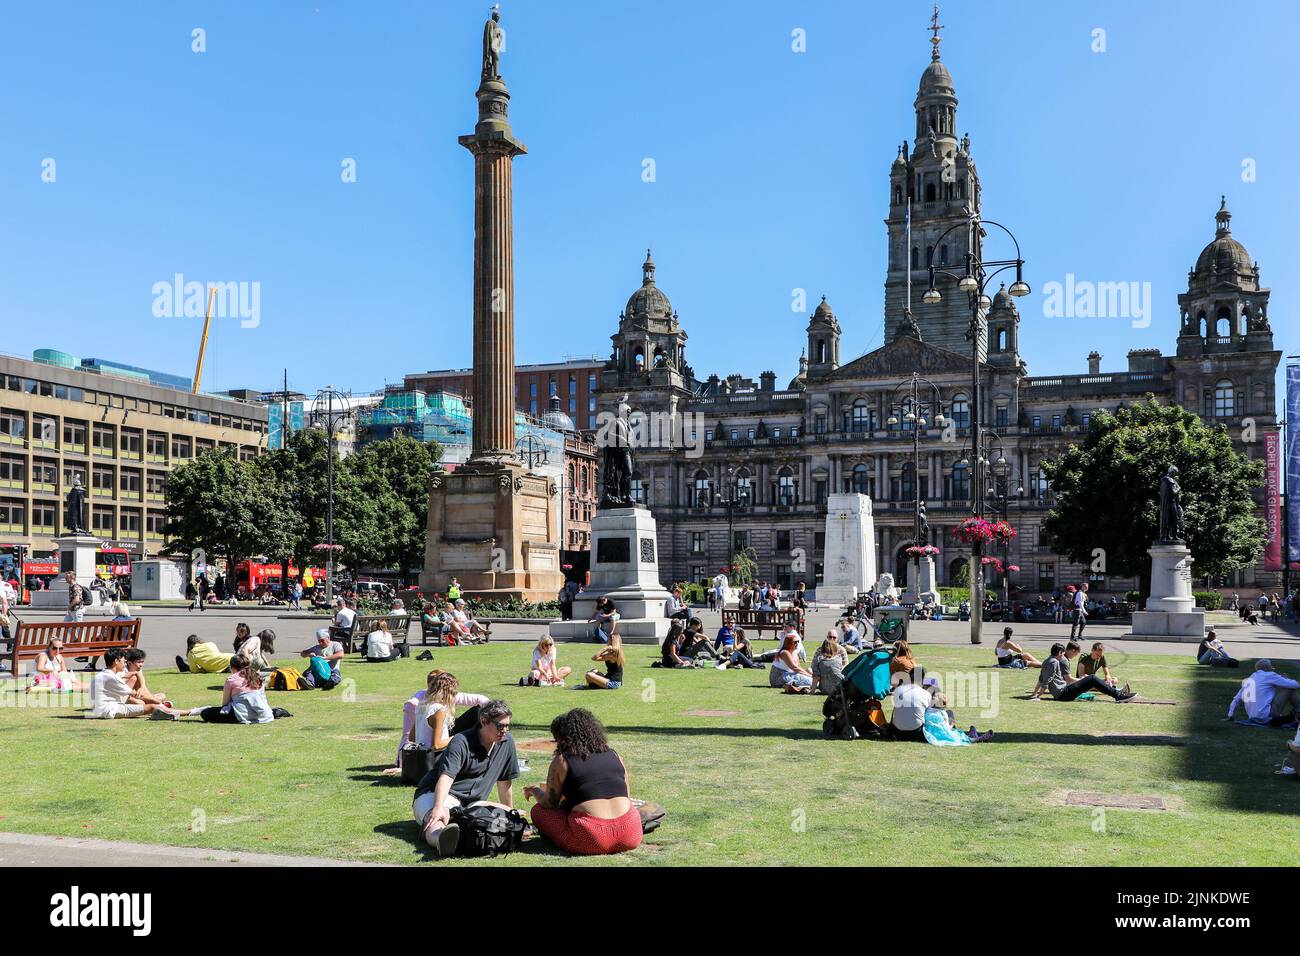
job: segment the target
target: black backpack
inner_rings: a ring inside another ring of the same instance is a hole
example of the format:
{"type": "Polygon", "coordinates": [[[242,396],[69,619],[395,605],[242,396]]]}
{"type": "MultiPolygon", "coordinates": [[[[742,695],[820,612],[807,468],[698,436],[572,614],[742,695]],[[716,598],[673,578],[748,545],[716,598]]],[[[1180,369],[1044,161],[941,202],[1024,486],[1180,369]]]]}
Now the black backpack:
{"type": "Polygon", "coordinates": [[[458,855],[472,857],[507,855],[522,844],[527,822],[517,810],[508,810],[495,806],[479,806],[461,807],[457,806],[450,811],[450,822],[458,825],[460,829],[458,855]]]}

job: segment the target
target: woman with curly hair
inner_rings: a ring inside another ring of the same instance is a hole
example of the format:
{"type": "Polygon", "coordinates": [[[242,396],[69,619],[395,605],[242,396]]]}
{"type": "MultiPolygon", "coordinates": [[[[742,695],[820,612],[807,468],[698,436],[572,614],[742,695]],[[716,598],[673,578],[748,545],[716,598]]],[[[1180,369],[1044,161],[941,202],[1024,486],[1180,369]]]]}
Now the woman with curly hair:
{"type": "Polygon", "coordinates": [[[574,854],[597,855],[629,851],[641,845],[642,825],[639,812],[631,803],[627,770],[619,755],[609,747],[604,728],[596,717],[587,709],[577,708],[555,717],[551,725],[551,733],[556,743],[555,755],[550,766],[545,787],[531,786],[525,788],[525,797],[537,801],[531,812],[532,821],[542,834],[562,849],[574,854]]]}

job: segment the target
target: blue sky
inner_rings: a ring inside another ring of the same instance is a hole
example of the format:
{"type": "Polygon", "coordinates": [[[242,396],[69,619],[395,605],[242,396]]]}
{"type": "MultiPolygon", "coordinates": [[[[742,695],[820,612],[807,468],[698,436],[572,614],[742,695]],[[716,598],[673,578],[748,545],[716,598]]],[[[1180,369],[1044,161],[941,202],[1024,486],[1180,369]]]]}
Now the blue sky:
{"type": "MultiPolygon", "coordinates": [[[[329,383],[366,391],[414,371],[471,363],[472,160],[455,138],[473,130],[484,2],[223,2],[26,4],[8,9],[0,36],[0,351],[24,355],[43,346],[190,375],[202,319],[154,317],[154,284],[182,273],[188,281],[260,282],[260,324],[218,321],[204,374],[204,388],[273,387],[287,365],[291,386],[308,391],[329,383]],[[341,182],[341,163],[356,160],[357,182],[341,182]],[[191,51],[193,29],[206,30],[206,53],[191,51]],[[55,182],[41,181],[45,159],[55,160],[55,182]]],[[[844,326],[843,360],[882,344],[888,170],[899,142],[913,133],[912,99],[928,57],[928,2],[595,2],[511,0],[502,4],[513,127],[530,151],[515,162],[517,363],[609,352],[609,337],[652,245],[659,277],[689,334],[687,356],[697,372],[794,375],[808,315],[791,313],[791,289],[806,288],[810,309],[826,293],[844,326]],[[792,30],[806,31],[806,53],[791,51],[792,30]],[[641,180],[645,157],[656,160],[656,182],[641,180]]],[[[1106,370],[1123,369],[1129,348],[1172,349],[1187,270],[1210,238],[1220,193],[1227,193],[1235,233],[1261,265],[1278,349],[1296,352],[1300,201],[1294,166],[1300,143],[1292,108],[1297,21],[1291,4],[948,2],[942,4],[943,58],[956,80],[959,129],[969,131],[989,217],[1006,223],[1020,238],[1034,295],[1022,302],[1021,345],[1032,374],[1080,372],[1095,347],[1106,370]],[[1043,287],[1070,274],[1091,281],[1150,282],[1155,306],[1150,327],[1136,330],[1128,320],[1046,318],[1043,287]],[[1242,160],[1254,160],[1257,181],[1243,183],[1242,160]],[[1105,30],[1105,53],[1092,52],[1094,29],[1105,30]]]]}

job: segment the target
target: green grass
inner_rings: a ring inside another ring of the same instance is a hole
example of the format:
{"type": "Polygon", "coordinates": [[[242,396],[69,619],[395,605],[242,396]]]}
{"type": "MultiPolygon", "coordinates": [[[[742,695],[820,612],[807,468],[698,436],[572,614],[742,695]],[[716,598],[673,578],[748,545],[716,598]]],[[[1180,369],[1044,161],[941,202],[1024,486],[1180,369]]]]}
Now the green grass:
{"type": "MultiPolygon", "coordinates": [[[[821,738],[821,699],[780,695],[759,671],[667,671],[649,668],[650,648],[632,648],[624,689],[615,693],[517,687],[531,647],[517,644],[434,650],[435,664],[455,671],[466,690],[503,696],[514,706],[516,740],[547,738],[550,718],[566,708],[582,705],[599,714],[630,769],[634,793],[668,809],[666,824],[632,855],[597,859],[567,858],[540,840],[495,865],[883,864],[910,860],[949,864],[1238,865],[1294,862],[1294,851],[1278,850],[1277,836],[1294,826],[1300,786],[1271,775],[1288,732],[1242,728],[1220,719],[1244,671],[1198,668],[1190,657],[1109,655],[1113,666],[1147,696],[1178,699],[1175,707],[1017,700],[1033,686],[1034,673],[989,669],[992,650],[919,645],[918,656],[931,673],[963,672],[998,684],[996,717],[979,717],[979,706],[958,707],[958,721],[997,731],[995,742],[962,749],[821,738]],[[1062,805],[1065,790],[1162,796],[1170,810],[1105,810],[1062,805]],[[737,717],[708,718],[687,716],[695,709],[736,711],[737,717]],[[1100,734],[1168,735],[1117,740],[1100,734]]],[[[227,726],[135,720],[89,721],[73,709],[14,707],[11,692],[0,712],[5,767],[0,830],[401,863],[426,860],[410,811],[411,789],[377,772],[393,760],[403,699],[421,686],[429,665],[411,660],[385,665],[344,664],[356,692],[272,694],[295,718],[264,726],[227,726]]],[[[219,703],[221,677],[151,670],[149,682],[184,706],[219,703]]],[[[561,661],[581,670],[591,647],[562,644],[561,661]]],[[[522,784],[542,780],[549,756],[533,752],[522,784]]]]}

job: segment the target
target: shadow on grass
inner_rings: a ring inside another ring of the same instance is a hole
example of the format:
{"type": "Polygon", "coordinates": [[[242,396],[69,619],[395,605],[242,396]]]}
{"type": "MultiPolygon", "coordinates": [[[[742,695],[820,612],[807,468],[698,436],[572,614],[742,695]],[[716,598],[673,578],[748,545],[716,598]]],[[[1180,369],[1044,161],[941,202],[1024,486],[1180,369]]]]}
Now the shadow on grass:
{"type": "MultiPolygon", "coordinates": [[[[1293,737],[1294,730],[1244,727],[1224,719],[1229,705],[1244,679],[1254,671],[1254,659],[1242,660],[1239,669],[1227,669],[1187,664],[1192,673],[1188,702],[1191,712],[1187,731],[1196,744],[1186,748],[1181,761],[1182,776],[1188,780],[1217,784],[1217,805],[1224,809],[1254,812],[1294,812],[1294,781],[1272,775],[1274,767],[1286,754],[1285,742],[1293,737]]],[[[1280,673],[1294,679],[1298,670],[1293,663],[1275,659],[1280,673]]],[[[1236,717],[1240,720],[1244,715],[1239,707],[1236,717]]]]}
{"type": "Polygon", "coordinates": [[[981,746],[991,745],[995,746],[1001,743],[1024,744],[1089,745],[1112,746],[1142,746],[1183,747],[1187,742],[1173,735],[1145,737],[1133,736],[1110,737],[1087,734],[1061,734],[1030,732],[1003,731],[999,730],[991,741],[981,746]]]}
{"type": "Polygon", "coordinates": [[[347,768],[350,774],[349,779],[360,782],[369,782],[371,786],[396,788],[405,787],[414,791],[414,785],[404,782],[400,775],[383,775],[381,771],[389,769],[390,765],[370,765],[347,768]]]}

